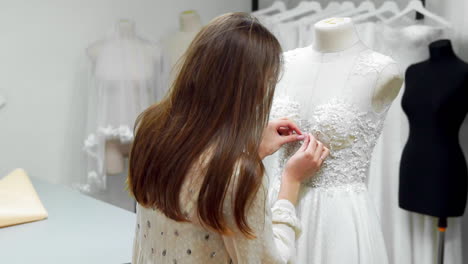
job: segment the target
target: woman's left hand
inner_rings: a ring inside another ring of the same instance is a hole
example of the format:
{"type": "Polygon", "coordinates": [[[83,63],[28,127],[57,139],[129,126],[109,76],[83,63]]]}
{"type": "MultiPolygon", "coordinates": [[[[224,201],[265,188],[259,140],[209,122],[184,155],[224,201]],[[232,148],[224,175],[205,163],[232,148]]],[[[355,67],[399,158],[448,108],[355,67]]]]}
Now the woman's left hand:
{"type": "Polygon", "coordinates": [[[263,132],[262,141],[259,147],[259,155],[262,160],[267,156],[271,155],[274,153],[284,144],[304,139],[306,137],[302,133],[298,127],[294,122],[287,118],[281,118],[269,122],[267,126],[263,132]]]}

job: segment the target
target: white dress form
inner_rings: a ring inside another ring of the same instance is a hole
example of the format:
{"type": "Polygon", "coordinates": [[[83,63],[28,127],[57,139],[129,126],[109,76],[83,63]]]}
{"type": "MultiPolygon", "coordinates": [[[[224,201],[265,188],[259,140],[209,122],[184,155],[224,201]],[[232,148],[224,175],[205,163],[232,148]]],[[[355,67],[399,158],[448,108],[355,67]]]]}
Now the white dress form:
{"type": "Polygon", "coordinates": [[[160,99],[165,92],[166,74],[167,70],[164,66],[161,49],[153,43],[138,36],[136,32],[134,22],[129,20],[119,20],[115,26],[115,30],[110,36],[94,43],[86,50],[92,64],[91,77],[92,83],[89,90],[88,113],[88,129],[84,149],[88,155],[88,176],[87,183],[78,187],[84,191],[93,191],[91,188],[104,189],[106,185],[106,175],[120,174],[125,168],[125,158],[128,154],[130,144],[133,139],[133,130],[136,118],[139,114],[151,104],[160,99]]]}
{"type": "MultiPolygon", "coordinates": [[[[325,160],[322,168],[312,180],[303,184],[297,208],[303,230],[298,242],[298,263],[310,263],[333,264],[343,263],[360,264],[387,263],[387,257],[379,220],[365,183],[367,176],[372,150],[382,129],[387,110],[402,84],[402,79],[398,68],[392,59],[368,49],[358,38],[350,18],[333,18],[318,22],[315,26],[315,41],[313,46],[298,49],[285,53],[285,72],[277,88],[271,118],[288,117],[295,121],[304,132],[310,132],[332,150],[330,156],[325,160]]],[[[278,154],[278,166],[267,171],[273,171],[270,200],[276,200],[279,189],[282,166],[301,144],[293,143],[282,148],[278,154]]]]}
{"type": "Polygon", "coordinates": [[[199,14],[193,10],[189,10],[181,13],[179,17],[180,30],[172,35],[163,40],[163,45],[168,55],[168,59],[171,70],[171,80],[173,80],[178,70],[173,68],[175,67],[185,52],[196,35],[202,27],[202,23],[199,14]]]}

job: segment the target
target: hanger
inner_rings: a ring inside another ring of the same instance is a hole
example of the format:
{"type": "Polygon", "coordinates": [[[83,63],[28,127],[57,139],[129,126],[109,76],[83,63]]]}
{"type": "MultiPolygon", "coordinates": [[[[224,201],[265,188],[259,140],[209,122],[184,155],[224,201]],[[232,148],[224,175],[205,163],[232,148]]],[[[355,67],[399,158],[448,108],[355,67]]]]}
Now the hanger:
{"type": "Polygon", "coordinates": [[[353,2],[348,1],[344,1],[344,2],[340,4],[335,2],[331,2],[324,10],[324,12],[319,13],[315,15],[301,18],[297,23],[305,24],[314,23],[318,21],[319,20],[335,16],[339,16],[342,13],[350,11],[356,9],[356,7],[353,2]],[[339,5],[335,5],[335,3],[337,4],[339,5]]]}
{"type": "Polygon", "coordinates": [[[430,18],[439,23],[443,26],[446,27],[451,27],[451,24],[447,21],[441,17],[427,10],[423,5],[421,1],[417,0],[412,0],[404,10],[395,16],[391,18],[384,20],[384,23],[389,24],[410,13],[414,11],[418,12],[423,15],[430,18]]]}
{"type": "Polygon", "coordinates": [[[282,13],[274,15],[273,20],[277,22],[282,22],[296,18],[307,14],[311,12],[318,13],[322,12],[322,9],[320,3],[313,1],[301,1],[297,6],[292,9],[286,11],[282,13]]]}
{"type": "Polygon", "coordinates": [[[333,1],[334,2],[330,2],[328,6],[322,12],[309,16],[304,17],[299,20],[291,22],[290,23],[299,25],[300,24],[309,24],[314,23],[320,20],[339,15],[341,13],[356,9],[356,8],[353,2],[347,1],[346,1],[342,3],[341,4],[333,1]]]}
{"type": "Polygon", "coordinates": [[[330,1],[326,8],[323,9],[324,12],[331,12],[340,10],[342,6],[341,5],[339,2],[334,1],[330,1]]]}
{"type": "Polygon", "coordinates": [[[380,8],[366,14],[363,14],[353,17],[353,21],[356,22],[364,21],[372,17],[375,17],[383,21],[385,18],[381,15],[387,12],[390,12],[394,16],[399,13],[400,13],[400,10],[398,6],[395,2],[391,1],[385,1],[380,8]]]}
{"type": "Polygon", "coordinates": [[[332,13],[326,15],[325,18],[328,16],[341,16],[339,15],[346,12],[350,12],[356,9],[358,9],[357,8],[353,2],[349,1],[345,1],[341,3],[339,9],[334,12],[330,12],[332,13]]]}
{"type": "Polygon", "coordinates": [[[278,13],[285,12],[286,10],[286,6],[284,2],[282,1],[275,1],[270,7],[255,11],[256,12],[252,12],[252,15],[257,16],[267,16],[272,14],[270,13],[278,13]]]}
{"type": "Polygon", "coordinates": [[[366,13],[372,12],[376,10],[374,3],[373,3],[369,1],[364,1],[357,7],[353,9],[350,9],[346,11],[336,14],[336,16],[345,17],[350,17],[356,15],[358,15],[364,12],[368,12],[366,13]]]}

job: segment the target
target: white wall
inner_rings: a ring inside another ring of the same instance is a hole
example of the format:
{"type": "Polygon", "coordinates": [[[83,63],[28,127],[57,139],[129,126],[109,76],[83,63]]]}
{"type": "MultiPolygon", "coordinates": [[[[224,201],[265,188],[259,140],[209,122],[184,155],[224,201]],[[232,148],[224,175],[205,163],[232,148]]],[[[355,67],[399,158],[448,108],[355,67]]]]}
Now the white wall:
{"type": "Polygon", "coordinates": [[[41,178],[54,183],[69,183],[70,178],[85,174],[85,156],[81,150],[83,141],[86,112],[86,74],[84,49],[91,43],[100,38],[111,29],[116,20],[123,17],[135,20],[138,30],[154,40],[178,28],[178,13],[188,9],[197,9],[205,23],[217,15],[232,11],[250,11],[251,4],[250,0],[76,0],[44,0],[40,1],[2,0],[0,4],[0,94],[7,98],[7,105],[0,110],[0,177],[17,167],[24,168],[31,176],[41,178]]]}

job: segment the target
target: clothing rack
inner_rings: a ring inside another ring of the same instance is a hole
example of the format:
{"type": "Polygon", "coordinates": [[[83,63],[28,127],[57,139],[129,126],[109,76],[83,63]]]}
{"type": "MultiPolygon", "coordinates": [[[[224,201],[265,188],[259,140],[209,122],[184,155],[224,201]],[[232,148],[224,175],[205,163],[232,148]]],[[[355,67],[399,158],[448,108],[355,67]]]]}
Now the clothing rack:
{"type": "MultiPolygon", "coordinates": [[[[259,8],[259,0],[252,0],[252,12],[257,11],[259,8]]],[[[416,17],[417,20],[424,19],[424,15],[423,15],[419,13],[418,14],[417,12],[416,17]]],[[[421,0],[421,1],[424,7],[425,5],[426,7],[426,0],[421,0]]]]}

